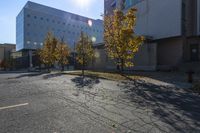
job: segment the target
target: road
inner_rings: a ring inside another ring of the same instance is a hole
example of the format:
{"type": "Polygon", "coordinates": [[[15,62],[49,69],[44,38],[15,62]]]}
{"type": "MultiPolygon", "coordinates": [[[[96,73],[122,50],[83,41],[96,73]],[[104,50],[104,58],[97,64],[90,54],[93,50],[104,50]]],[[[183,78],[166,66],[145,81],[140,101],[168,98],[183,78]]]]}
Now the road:
{"type": "Polygon", "coordinates": [[[156,84],[142,80],[126,82],[119,82],[100,79],[96,78],[97,79],[86,78],[83,86],[81,78],[76,76],[64,75],[56,73],[52,74],[20,73],[10,73],[6,74],[0,74],[0,133],[123,133],[148,132],[152,133],[167,132],[192,132],[196,133],[200,132],[200,96],[191,92],[186,89],[178,88],[164,84],[156,84]]]}

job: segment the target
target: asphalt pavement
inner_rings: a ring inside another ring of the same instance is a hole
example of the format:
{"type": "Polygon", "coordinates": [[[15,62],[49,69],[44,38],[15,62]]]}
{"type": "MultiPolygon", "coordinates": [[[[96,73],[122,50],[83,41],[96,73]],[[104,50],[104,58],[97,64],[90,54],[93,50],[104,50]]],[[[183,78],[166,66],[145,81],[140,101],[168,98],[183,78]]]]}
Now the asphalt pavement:
{"type": "Polygon", "coordinates": [[[72,76],[65,74],[53,73],[49,74],[31,73],[4,73],[0,75],[0,133],[126,133],[145,132],[157,133],[161,132],[200,133],[200,96],[187,89],[179,88],[163,83],[160,84],[143,80],[124,82],[126,81],[112,81],[95,78],[85,78],[84,83],[81,77],[72,76]]]}

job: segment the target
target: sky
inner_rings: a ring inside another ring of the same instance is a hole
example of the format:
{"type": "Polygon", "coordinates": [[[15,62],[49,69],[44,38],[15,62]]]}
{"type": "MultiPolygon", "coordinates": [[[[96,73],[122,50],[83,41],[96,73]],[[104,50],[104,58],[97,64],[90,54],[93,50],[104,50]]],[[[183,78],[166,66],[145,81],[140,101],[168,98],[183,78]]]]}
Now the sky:
{"type": "MultiPolygon", "coordinates": [[[[91,18],[98,19],[102,19],[101,14],[103,14],[104,6],[104,0],[29,0],[30,1],[34,2],[48,6],[63,10],[69,12],[77,14],[91,18]]],[[[28,0],[6,0],[0,0],[0,43],[16,43],[16,17],[21,10],[24,6],[28,0]]]]}

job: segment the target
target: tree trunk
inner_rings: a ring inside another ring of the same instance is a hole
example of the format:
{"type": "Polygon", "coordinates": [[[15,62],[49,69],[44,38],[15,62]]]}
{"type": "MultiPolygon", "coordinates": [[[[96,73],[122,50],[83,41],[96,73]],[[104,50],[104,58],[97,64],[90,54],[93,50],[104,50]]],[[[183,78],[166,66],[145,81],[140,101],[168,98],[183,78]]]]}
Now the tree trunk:
{"type": "Polygon", "coordinates": [[[61,67],[61,71],[64,71],[64,65],[62,63],[61,67]]]}
{"type": "Polygon", "coordinates": [[[48,63],[47,68],[48,72],[50,72],[50,65],[48,63]]]}
{"type": "Polygon", "coordinates": [[[125,60],[121,59],[121,72],[125,71],[124,70],[124,61],[125,60]]]}
{"type": "Polygon", "coordinates": [[[84,66],[84,62],[82,65],[82,75],[84,79],[84,68],[85,70],[84,66]]]}

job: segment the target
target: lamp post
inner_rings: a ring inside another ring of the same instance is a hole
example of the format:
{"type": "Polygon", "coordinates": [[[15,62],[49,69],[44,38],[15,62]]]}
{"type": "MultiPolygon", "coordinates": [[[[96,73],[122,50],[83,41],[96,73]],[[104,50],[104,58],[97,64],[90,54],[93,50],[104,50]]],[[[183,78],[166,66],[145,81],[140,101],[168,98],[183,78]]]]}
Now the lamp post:
{"type": "Polygon", "coordinates": [[[73,61],[74,69],[75,71],[76,60],[75,55],[76,47],[75,40],[74,42],[74,46],[73,57],[73,61]]]}

